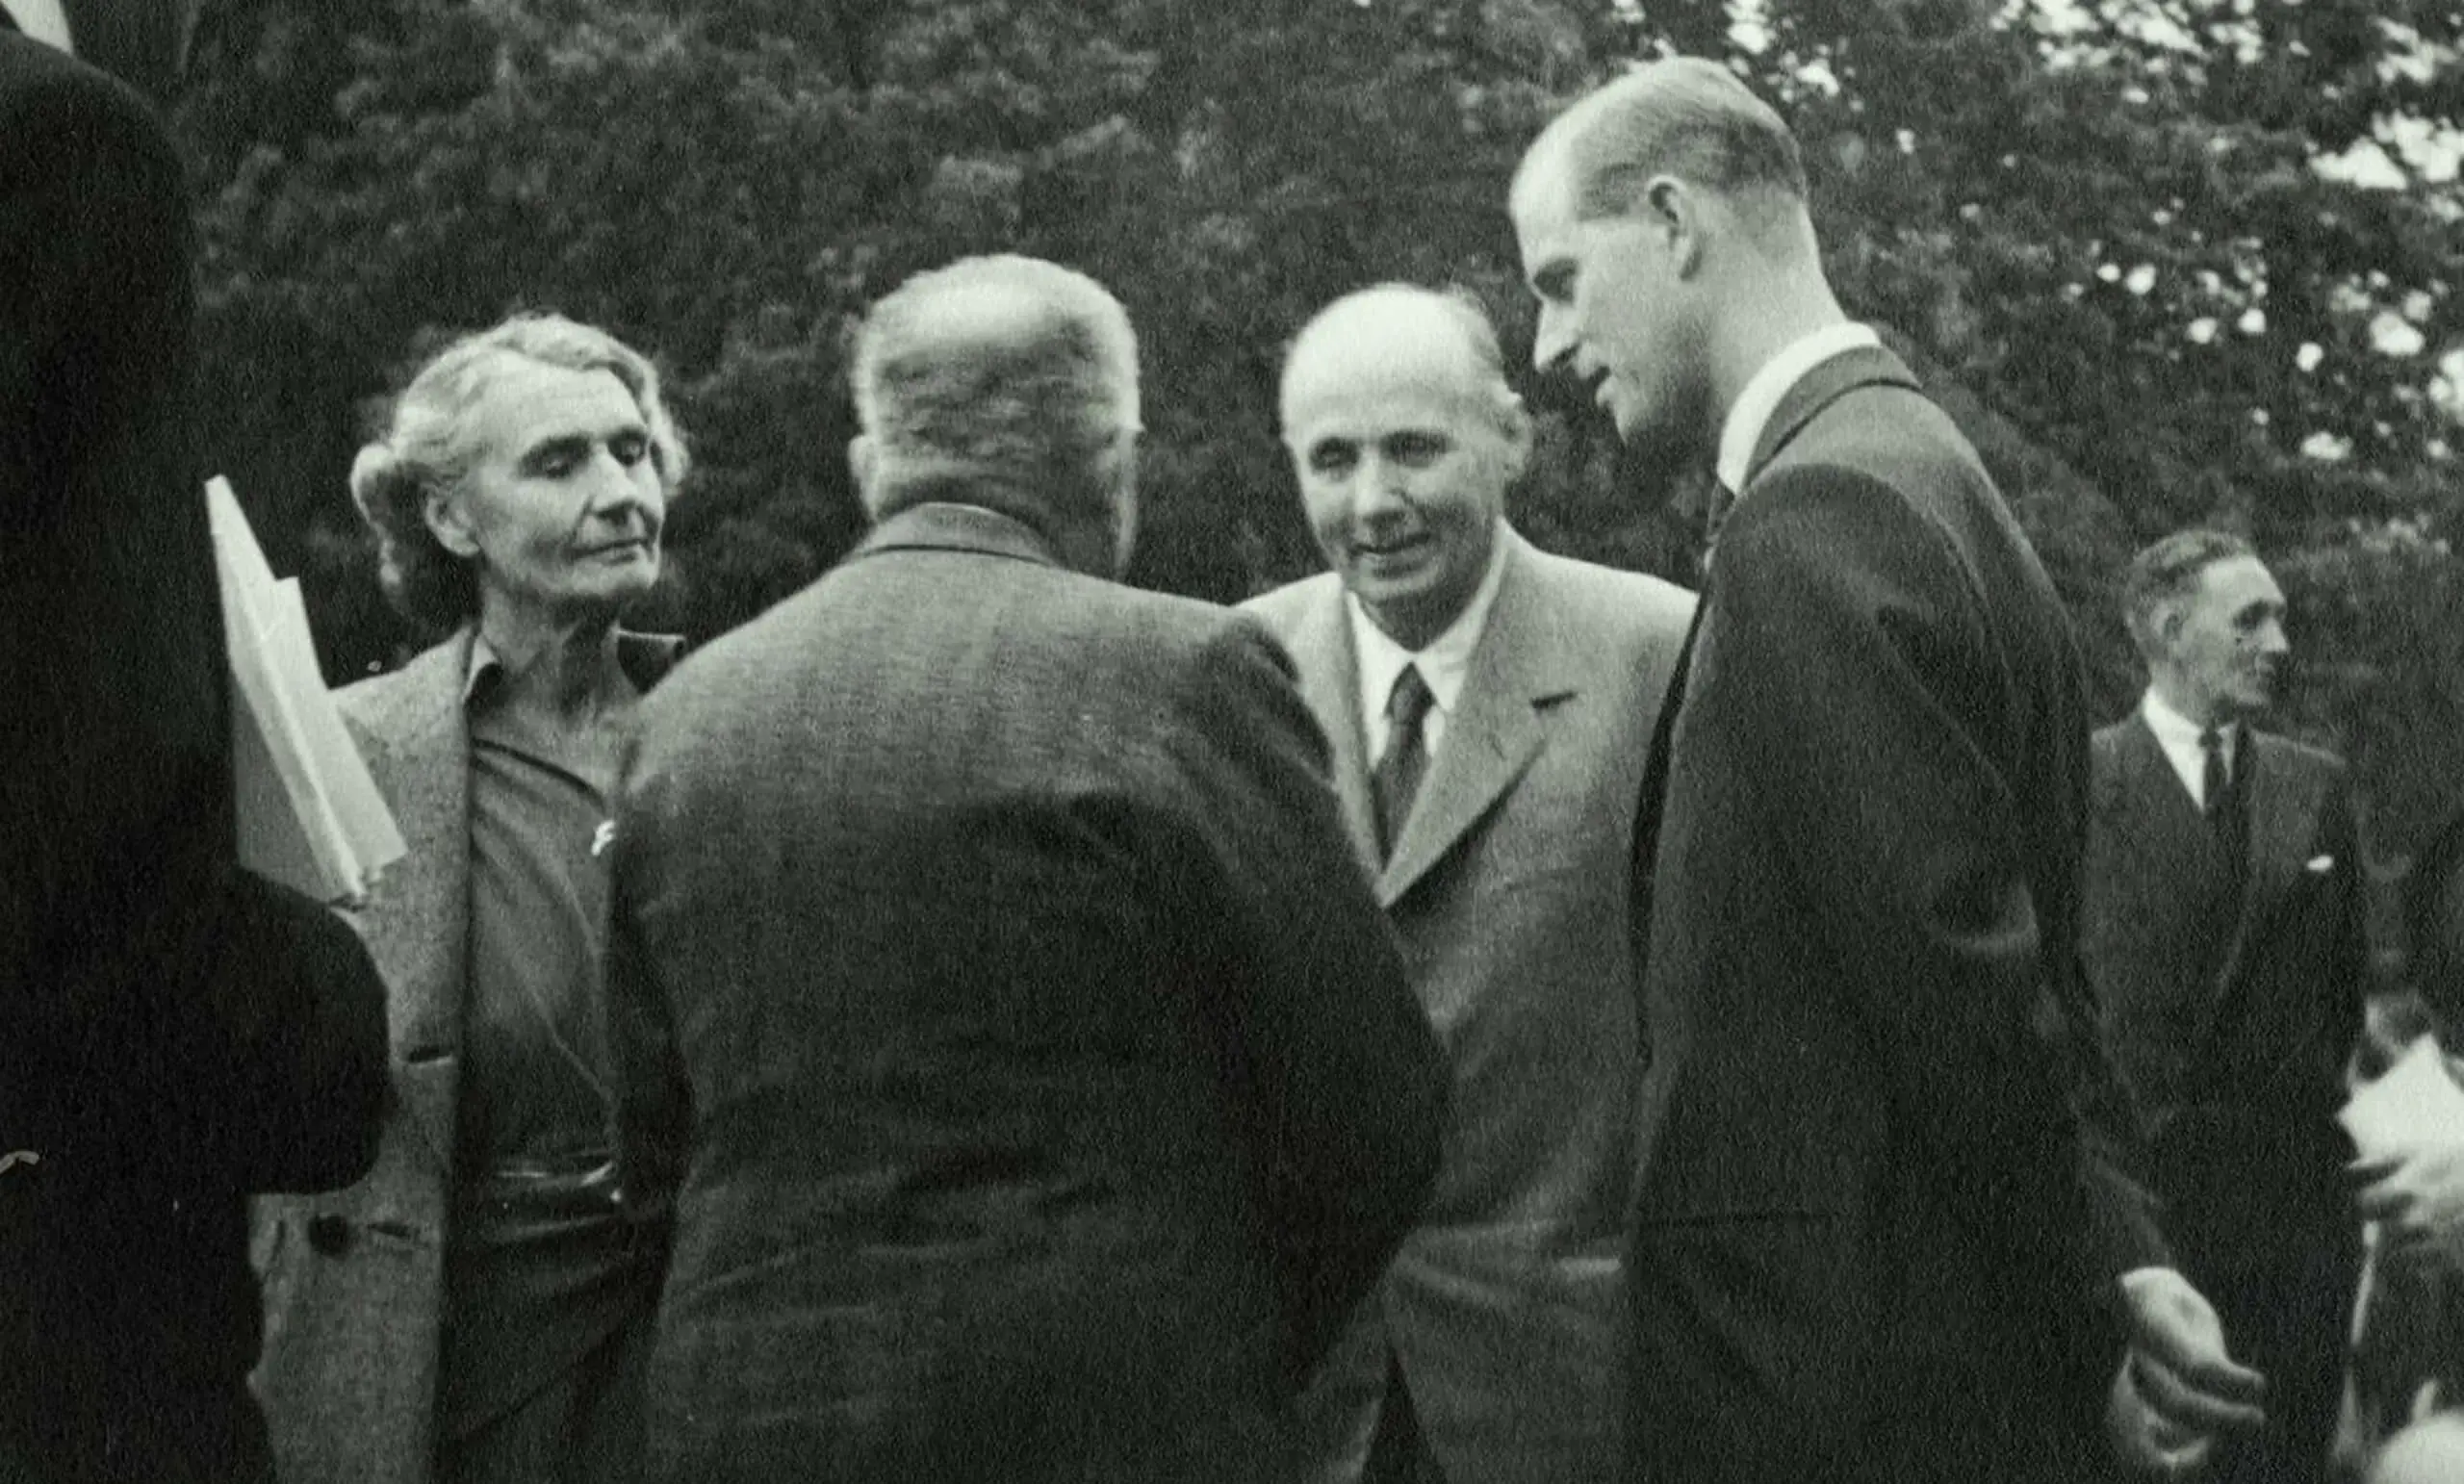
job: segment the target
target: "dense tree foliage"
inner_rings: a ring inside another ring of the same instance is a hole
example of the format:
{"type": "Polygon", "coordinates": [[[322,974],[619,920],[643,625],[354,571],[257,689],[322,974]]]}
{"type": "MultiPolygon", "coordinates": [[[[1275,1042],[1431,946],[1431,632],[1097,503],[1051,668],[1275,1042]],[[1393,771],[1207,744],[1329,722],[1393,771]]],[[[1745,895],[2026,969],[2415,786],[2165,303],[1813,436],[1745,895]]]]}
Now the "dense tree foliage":
{"type": "MultiPolygon", "coordinates": [[[[2223,521],[2256,535],[2295,593],[2305,666],[2294,721],[2357,754],[2374,783],[2381,847],[2399,853],[2451,794],[2460,707],[2451,443],[2464,394],[2456,154],[2464,16],[2418,0],[231,0],[210,13],[181,119],[199,174],[218,448],[283,568],[305,572],[329,668],[339,678],[382,662],[409,639],[383,609],[343,476],[382,396],[438,337],[534,305],[601,322],[660,356],[700,463],[670,527],[676,555],[661,618],[700,637],[734,625],[824,570],[861,526],[844,472],[846,332],[866,302],[911,271],[970,250],[1019,249],[1081,265],[1116,288],[1140,325],[1146,371],[1146,527],[1139,581],[1230,600],[1314,564],[1272,422],[1279,345],[1325,298],[1386,277],[1464,284],[1489,302],[1514,349],[1529,345],[1502,192],[1521,148],[1553,110],[1630,60],[1673,48],[1723,56],[1786,109],[1805,141],[1833,274],[1852,311],[1885,325],[1976,439],[2072,601],[2104,707],[2118,710],[2138,683],[2111,604],[2114,572],[2135,544],[2188,521],[2223,521]]],[[[1543,450],[1514,514],[1543,544],[1632,567],[1689,574],[1694,472],[1646,467],[1557,386],[1530,384],[1543,450]]]]}

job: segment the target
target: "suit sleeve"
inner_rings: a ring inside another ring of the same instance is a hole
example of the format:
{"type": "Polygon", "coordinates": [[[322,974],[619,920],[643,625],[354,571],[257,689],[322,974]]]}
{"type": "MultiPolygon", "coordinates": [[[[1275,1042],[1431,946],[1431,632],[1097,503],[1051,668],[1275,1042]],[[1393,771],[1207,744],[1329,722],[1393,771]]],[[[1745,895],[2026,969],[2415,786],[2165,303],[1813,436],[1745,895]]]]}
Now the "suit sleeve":
{"type": "Polygon", "coordinates": [[[209,982],[206,1008],[226,1060],[228,1104],[211,1118],[225,1143],[218,1163],[248,1191],[310,1191],[340,1188],[364,1176],[374,1161],[390,1085],[385,986],[352,928],[321,903],[234,867],[222,894],[224,931],[209,982]]]}
{"type": "Polygon", "coordinates": [[[1263,628],[1245,616],[1209,648],[1187,680],[1175,737],[1197,802],[1193,815],[1205,860],[1183,917],[1211,926],[1212,941],[1191,949],[1213,959],[1223,1074],[1258,1179],[1286,1309],[1291,1380],[1305,1379],[1418,1215],[1437,1168],[1448,1078],[1432,1032],[1408,985],[1396,941],[1352,852],[1329,783],[1324,741],[1294,687],[1288,661],[1263,628]]]}
{"type": "MultiPolygon", "coordinates": [[[[1769,479],[1732,524],[1717,559],[1722,665],[1766,680],[1750,688],[1741,734],[1767,756],[1765,812],[1784,832],[1827,942],[1843,945],[1831,972],[1867,1034],[1897,1117],[1940,1172],[1935,1183],[2015,1287],[2040,1285],[2052,1309],[2089,1324],[2125,1219],[2099,1208],[2130,1184],[2103,1163],[2079,1115],[2081,1038],[2061,985],[2048,982],[2045,933],[2028,868],[2033,852],[2058,848],[2034,839],[2018,797],[2040,780],[2003,776],[2014,693],[1975,592],[1947,541],[1894,491],[1853,472],[1812,466],[1769,479]]],[[[2077,725],[2056,715],[2034,725],[2077,725]]]]}

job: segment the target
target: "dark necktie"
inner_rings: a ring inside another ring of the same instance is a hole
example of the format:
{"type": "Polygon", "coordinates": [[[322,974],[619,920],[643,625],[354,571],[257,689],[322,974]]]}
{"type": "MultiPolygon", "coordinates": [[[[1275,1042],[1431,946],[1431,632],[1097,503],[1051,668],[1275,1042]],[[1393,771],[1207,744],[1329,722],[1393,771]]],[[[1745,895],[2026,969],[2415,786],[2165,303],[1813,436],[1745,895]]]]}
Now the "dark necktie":
{"type": "Polygon", "coordinates": [[[2245,747],[2246,735],[2231,733],[2237,765],[2227,763],[2225,753],[2226,731],[2213,727],[2202,731],[2204,813],[2225,866],[2230,891],[2239,898],[2247,873],[2247,838],[2246,783],[2251,760],[2245,747]]]}
{"type": "Polygon", "coordinates": [[[1390,858],[1411,808],[1428,761],[1423,725],[1434,698],[1414,665],[1407,664],[1398,677],[1386,708],[1389,727],[1387,743],[1372,776],[1381,854],[1390,858]]]}

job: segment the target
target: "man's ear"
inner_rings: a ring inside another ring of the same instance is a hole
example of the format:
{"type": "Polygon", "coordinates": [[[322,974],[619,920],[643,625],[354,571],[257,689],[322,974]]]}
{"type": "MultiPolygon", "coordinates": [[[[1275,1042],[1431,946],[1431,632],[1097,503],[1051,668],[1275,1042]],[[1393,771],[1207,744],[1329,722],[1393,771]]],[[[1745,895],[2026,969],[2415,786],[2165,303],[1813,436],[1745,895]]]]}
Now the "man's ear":
{"type": "Polygon", "coordinates": [[[1699,269],[1703,251],[1707,201],[1688,182],[1672,175],[1659,175],[1647,182],[1641,196],[1641,218],[1668,254],[1679,276],[1691,276],[1699,269]]]}
{"type": "Polygon", "coordinates": [[[430,531],[445,550],[457,557],[475,558],[479,553],[479,545],[470,524],[464,503],[457,491],[430,491],[425,497],[423,508],[424,518],[430,531]]]}
{"type": "Polygon", "coordinates": [[[1140,436],[1135,430],[1123,432],[1111,456],[1116,462],[1112,472],[1112,500],[1114,515],[1115,578],[1125,577],[1134,555],[1139,532],[1140,505],[1139,498],[1140,436]]]}
{"type": "Polygon", "coordinates": [[[1520,477],[1527,466],[1534,444],[1533,424],[1525,403],[1519,395],[1507,391],[1501,412],[1501,429],[1505,439],[1504,473],[1507,483],[1520,477]]]}
{"type": "Polygon", "coordinates": [[[870,434],[860,432],[850,440],[846,452],[848,470],[861,507],[871,519],[875,506],[874,492],[879,473],[879,450],[870,434]]]}

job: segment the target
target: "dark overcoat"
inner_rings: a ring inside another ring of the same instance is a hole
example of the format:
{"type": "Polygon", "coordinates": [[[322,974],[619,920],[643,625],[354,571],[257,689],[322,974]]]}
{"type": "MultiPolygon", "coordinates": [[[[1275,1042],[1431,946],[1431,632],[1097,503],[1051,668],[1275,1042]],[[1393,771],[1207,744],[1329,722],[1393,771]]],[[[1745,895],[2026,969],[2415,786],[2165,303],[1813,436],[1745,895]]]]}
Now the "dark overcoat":
{"type": "Polygon", "coordinates": [[[193,304],[182,165],[147,103],[119,83],[17,33],[0,13],[0,1477],[170,1481],[253,1477],[265,1461],[263,1424],[244,1385],[259,1341],[257,1294],[246,1261],[244,1194],[346,1182],[368,1166],[383,1094],[381,985],[349,931],[317,904],[238,869],[222,618],[190,407],[193,304]]]}
{"type": "Polygon", "coordinates": [[[2121,1354],[2114,1278],[2164,1256],[2143,1190],[2119,1172],[2130,1131],[2096,1048],[2094,1008],[2077,964],[2078,876],[2089,787],[2081,666],[2055,591],[1972,449],[1887,351],[1868,348],[1822,363],[1782,399],[1713,554],[1657,821],[1647,974],[1652,1061],[1643,1100],[1648,1164],[1630,1277],[1636,1292],[1635,1410],[1639,1477],[1656,1481],[2073,1479],[2101,1437],[2098,1408],[2121,1354]]]}

